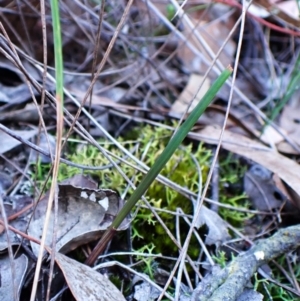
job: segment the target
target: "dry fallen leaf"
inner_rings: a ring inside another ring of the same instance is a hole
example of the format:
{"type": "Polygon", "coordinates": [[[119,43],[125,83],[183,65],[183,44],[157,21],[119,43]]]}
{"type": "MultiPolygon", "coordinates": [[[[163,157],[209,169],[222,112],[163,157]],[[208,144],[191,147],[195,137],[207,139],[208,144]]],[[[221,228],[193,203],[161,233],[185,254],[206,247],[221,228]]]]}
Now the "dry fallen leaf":
{"type": "Polygon", "coordinates": [[[258,164],[254,164],[246,173],[244,177],[244,189],[246,193],[251,201],[255,209],[263,211],[268,211],[279,208],[284,205],[284,203],[287,198],[276,186],[272,176],[271,172],[262,166],[258,164]]]}
{"type": "MultiPolygon", "coordinates": [[[[0,154],[2,154],[12,149],[21,144],[21,142],[12,137],[1,130],[0,133],[0,142],[1,140],[0,149],[0,154]]],[[[22,131],[14,130],[15,134],[19,136],[22,136],[23,139],[28,140],[37,134],[38,131],[36,130],[32,130],[22,131]]]]}
{"type": "MultiPolygon", "coordinates": [[[[25,197],[7,197],[8,202],[4,202],[4,207],[6,214],[8,220],[10,216],[14,215],[26,207],[32,205],[32,198],[23,196],[25,197]]],[[[6,252],[8,244],[15,246],[20,246],[20,238],[17,234],[10,230],[8,230],[8,233],[4,231],[5,229],[3,225],[0,225],[0,253],[6,252]],[[9,243],[7,238],[7,237],[9,238],[9,243]]],[[[28,213],[25,213],[12,220],[9,220],[9,225],[18,230],[24,233],[26,232],[28,221],[28,213]]],[[[0,219],[3,219],[0,212],[0,219]]]]}
{"type": "Polygon", "coordinates": [[[210,81],[206,78],[200,90],[199,89],[199,88],[203,81],[203,76],[196,74],[191,74],[188,81],[187,85],[179,96],[178,98],[173,104],[171,108],[170,113],[185,113],[188,106],[189,108],[188,112],[191,112],[199,102],[208,90],[210,86],[210,81]],[[192,100],[192,104],[190,106],[190,104],[192,100]]]}
{"type": "MultiPolygon", "coordinates": [[[[269,145],[275,145],[282,142],[284,139],[281,134],[278,133],[272,126],[268,125],[264,130],[260,138],[263,142],[269,145]]],[[[281,128],[280,130],[284,133],[286,133],[286,131],[285,130],[281,128]]],[[[259,136],[259,132],[257,130],[256,132],[257,136],[259,136]]]]}
{"type": "Polygon", "coordinates": [[[215,212],[211,210],[204,206],[202,206],[201,209],[199,217],[195,226],[196,228],[200,228],[202,225],[206,224],[208,228],[208,233],[205,240],[205,243],[209,245],[218,244],[222,243],[230,238],[230,236],[228,232],[227,225],[221,217],[215,212]]]}
{"type": "Polygon", "coordinates": [[[267,0],[256,0],[256,5],[258,5],[265,8],[272,15],[276,15],[277,18],[282,19],[284,23],[289,24],[296,27],[297,28],[300,26],[299,13],[297,5],[298,4],[294,1],[283,1],[279,3],[281,1],[267,0]],[[294,2],[294,6],[291,5],[291,2],[294,2]]]}
{"type": "MultiPolygon", "coordinates": [[[[17,109],[6,111],[2,113],[0,113],[0,122],[4,123],[7,122],[12,122],[16,123],[20,122],[25,123],[33,123],[38,122],[40,117],[39,114],[37,107],[34,103],[29,103],[24,107],[21,108],[23,109],[17,109]]],[[[46,120],[44,121],[49,120],[50,117],[52,120],[52,116],[48,114],[47,113],[46,115],[44,110],[43,116],[46,120]]],[[[45,111],[45,106],[44,109],[45,111]]]]}
{"type": "Polygon", "coordinates": [[[74,297],[78,301],[126,301],[126,300],[119,290],[104,276],[91,268],[72,259],[60,253],[56,253],[55,258],[56,262],[62,271],[64,275],[66,281],[74,297]]]}
{"type": "Polygon", "coordinates": [[[14,259],[12,264],[8,255],[0,258],[0,291],[1,301],[13,301],[11,300],[17,301],[19,300],[20,294],[23,284],[28,265],[28,259],[23,253],[22,255],[14,259]],[[13,273],[11,272],[13,267],[13,273]],[[17,299],[14,298],[17,297],[17,299]]]}
{"type": "MultiPolygon", "coordinates": [[[[116,192],[108,189],[95,189],[96,183],[88,177],[81,175],[77,175],[72,178],[65,181],[59,184],[57,224],[54,227],[54,214],[52,210],[46,243],[46,245],[51,246],[53,229],[57,234],[56,250],[62,253],[66,253],[76,248],[81,245],[97,239],[101,236],[102,232],[109,227],[123,205],[123,202],[116,192]]],[[[44,223],[44,217],[48,201],[48,194],[43,198],[38,204],[28,230],[28,234],[38,239],[41,239],[44,223]]],[[[32,250],[37,255],[40,247],[36,244],[31,242],[32,250]]],[[[126,219],[119,229],[125,229],[128,222],[126,219]]]]}
{"type": "MultiPolygon", "coordinates": [[[[276,174],[292,188],[300,196],[300,167],[298,163],[280,154],[260,143],[244,136],[227,131],[225,131],[222,142],[222,147],[227,150],[248,158],[265,167],[276,174]]],[[[212,126],[207,126],[196,134],[192,132],[189,136],[210,144],[217,144],[220,136],[221,130],[220,128],[212,126]]],[[[300,204],[296,205],[300,208],[300,204]]]]}
{"type": "MultiPolygon", "coordinates": [[[[299,145],[300,126],[299,121],[299,108],[300,110],[299,103],[298,99],[297,97],[297,101],[293,101],[292,104],[286,105],[285,106],[280,116],[280,125],[288,135],[289,139],[293,140],[294,142],[295,143],[299,145]]],[[[278,144],[278,149],[283,152],[290,154],[298,154],[300,153],[291,146],[284,141],[283,141],[278,144]]],[[[299,93],[296,95],[299,96],[299,93]]]]}
{"type": "Polygon", "coordinates": [[[288,0],[290,1],[283,1],[279,3],[278,2],[276,6],[280,9],[278,10],[280,10],[293,19],[299,22],[299,7],[296,1],[292,0],[288,0]]]}
{"type": "MultiPolygon", "coordinates": [[[[187,14],[194,27],[191,31],[186,20],[183,20],[183,33],[189,42],[203,53],[204,59],[211,60],[203,46],[199,41],[195,35],[199,35],[210,48],[215,55],[216,55],[229,33],[232,27],[232,22],[234,22],[234,18],[230,16],[224,20],[221,18],[216,18],[216,15],[221,14],[225,14],[229,9],[217,3],[213,8],[213,12],[207,14],[206,16],[209,21],[204,21],[203,16],[198,16],[203,12],[200,10],[190,10],[191,12],[187,14]],[[212,22],[211,20],[215,20],[217,22],[212,22]]],[[[194,55],[194,53],[183,43],[178,50],[177,54],[179,59],[183,62],[185,67],[191,72],[201,72],[206,66],[200,58],[194,55]]],[[[236,45],[231,38],[225,46],[218,59],[224,66],[231,64],[236,47],[236,45]]],[[[191,4],[188,8],[192,8],[191,4]]]]}

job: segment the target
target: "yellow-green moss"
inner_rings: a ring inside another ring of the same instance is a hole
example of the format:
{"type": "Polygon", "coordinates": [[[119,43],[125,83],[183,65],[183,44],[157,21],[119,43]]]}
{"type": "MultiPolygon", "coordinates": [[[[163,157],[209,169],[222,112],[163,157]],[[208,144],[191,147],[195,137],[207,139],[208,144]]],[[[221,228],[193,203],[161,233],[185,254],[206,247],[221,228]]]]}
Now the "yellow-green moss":
{"type": "MultiPolygon", "coordinates": [[[[211,162],[211,151],[200,144],[196,147],[190,143],[177,150],[166,165],[161,174],[179,185],[197,193],[199,188],[199,178],[198,171],[192,156],[196,159],[201,169],[202,183],[205,183],[211,162]]],[[[141,206],[141,201],[136,207],[137,213],[132,223],[132,233],[133,245],[135,249],[140,249],[144,246],[154,246],[153,252],[176,256],[178,252],[177,248],[166,233],[162,226],[154,217],[150,210],[141,206]]],[[[134,150],[133,154],[149,166],[153,164],[165,147],[173,132],[161,127],[144,126],[143,128],[138,128],[131,132],[129,137],[117,139],[129,150],[134,150]],[[137,149],[133,148],[138,144],[137,149]]],[[[193,206],[190,200],[167,186],[155,181],[148,189],[146,196],[150,204],[154,208],[175,212],[178,207],[186,214],[193,214],[193,206]]],[[[58,181],[71,177],[76,174],[83,172],[99,179],[99,186],[103,188],[110,188],[122,193],[128,185],[114,167],[103,170],[84,170],[61,164],[58,181]]],[[[87,144],[68,156],[68,158],[72,162],[90,166],[104,166],[110,163],[97,148],[87,144]]],[[[236,166],[230,168],[230,161],[225,162],[225,169],[221,166],[226,172],[221,178],[220,193],[220,200],[231,205],[241,205],[245,208],[248,204],[241,202],[245,196],[237,195],[227,195],[223,185],[224,181],[237,181],[239,177],[236,166]],[[231,177],[235,174],[236,178],[231,177]],[[227,173],[226,168],[229,168],[227,173]]],[[[226,219],[237,222],[241,226],[244,220],[248,218],[246,214],[231,210],[221,209],[221,213],[226,219]]],[[[137,186],[143,175],[127,165],[121,162],[120,168],[137,186]]],[[[169,213],[157,211],[159,215],[170,230],[175,236],[175,216],[169,213]]],[[[193,236],[189,250],[189,255],[196,259],[200,251],[198,242],[193,236]]],[[[124,156],[117,147],[107,142],[101,142],[104,148],[121,157],[124,156]]],[[[180,231],[183,242],[190,227],[180,218],[180,231]]],[[[127,158],[130,163],[135,164],[132,160],[127,158]]],[[[128,192],[130,194],[134,191],[130,188],[128,192]]]]}

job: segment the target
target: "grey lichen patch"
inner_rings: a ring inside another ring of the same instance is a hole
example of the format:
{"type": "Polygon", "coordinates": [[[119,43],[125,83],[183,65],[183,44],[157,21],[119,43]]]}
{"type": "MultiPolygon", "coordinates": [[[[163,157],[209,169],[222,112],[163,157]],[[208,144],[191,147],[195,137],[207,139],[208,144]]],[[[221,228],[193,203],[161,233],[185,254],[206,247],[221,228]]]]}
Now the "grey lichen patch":
{"type": "Polygon", "coordinates": [[[254,253],[255,258],[258,260],[264,260],[265,255],[263,251],[258,251],[254,253]]]}

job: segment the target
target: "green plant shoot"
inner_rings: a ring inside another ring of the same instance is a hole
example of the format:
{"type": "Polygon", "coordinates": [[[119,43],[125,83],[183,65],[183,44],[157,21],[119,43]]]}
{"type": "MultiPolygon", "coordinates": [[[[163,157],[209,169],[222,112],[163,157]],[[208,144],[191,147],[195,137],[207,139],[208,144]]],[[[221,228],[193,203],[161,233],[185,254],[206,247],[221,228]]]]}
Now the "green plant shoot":
{"type": "Polygon", "coordinates": [[[87,265],[92,265],[105,248],[107,244],[111,239],[119,226],[132,209],[149,187],[166,164],[172,155],[186,137],[193,126],[206,109],[222,86],[232,73],[232,69],[230,66],[225,69],[212,85],[201,100],[193,110],[185,121],[171,139],[162,153],[144,177],[134,192],[125,204],[111,225],[106,231],[90,255],[86,262],[87,265]]]}

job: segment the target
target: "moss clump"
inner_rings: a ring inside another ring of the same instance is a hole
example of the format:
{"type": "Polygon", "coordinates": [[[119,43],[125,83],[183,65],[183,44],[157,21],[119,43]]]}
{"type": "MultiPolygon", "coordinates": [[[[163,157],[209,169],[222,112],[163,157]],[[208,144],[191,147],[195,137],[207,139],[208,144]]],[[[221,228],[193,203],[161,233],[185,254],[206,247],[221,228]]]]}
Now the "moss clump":
{"type": "MultiPolygon", "coordinates": [[[[165,177],[179,185],[196,193],[203,187],[199,187],[199,175],[201,179],[200,183],[205,183],[211,160],[211,151],[200,144],[196,147],[192,143],[178,148],[161,173],[165,177]],[[200,167],[200,176],[196,164],[195,159],[200,167]]],[[[176,256],[178,252],[177,248],[166,233],[162,226],[154,217],[151,211],[140,201],[137,205],[132,226],[132,234],[133,246],[137,251],[145,246],[154,246],[153,252],[176,256]]],[[[145,126],[131,132],[129,137],[117,139],[121,143],[137,157],[149,166],[152,166],[167,144],[173,132],[162,127],[145,126]]],[[[193,214],[193,205],[190,199],[183,196],[175,190],[155,181],[149,188],[146,195],[148,201],[157,212],[171,232],[175,235],[176,223],[175,213],[178,207],[186,214],[193,214]]],[[[82,172],[98,178],[100,187],[113,189],[123,193],[127,187],[127,183],[114,167],[101,170],[84,170],[61,164],[58,181],[60,181],[82,172]]],[[[88,145],[82,146],[67,157],[72,162],[90,166],[105,166],[111,164],[96,147],[88,145]]],[[[240,180],[239,176],[232,178],[231,174],[237,174],[237,166],[231,165],[232,160],[223,160],[226,164],[222,166],[220,191],[221,201],[233,205],[239,204],[242,197],[238,195],[228,195],[223,184],[227,181],[234,182],[240,180]]],[[[143,175],[127,164],[118,162],[119,166],[126,175],[137,186],[143,175]]],[[[241,225],[247,216],[231,210],[221,209],[222,215],[227,219],[234,220],[241,225]]],[[[200,247],[194,236],[190,244],[189,253],[192,258],[198,258],[200,247]]],[[[115,146],[107,142],[98,142],[106,149],[117,156],[124,157],[120,150],[115,146]]],[[[179,219],[180,233],[183,242],[189,227],[182,218],[179,219]]],[[[125,158],[132,165],[136,164],[132,159],[125,158]]],[[[133,192],[132,188],[128,188],[128,195],[133,192]]]]}
{"type": "MultiPolygon", "coordinates": [[[[250,204],[247,196],[244,192],[243,186],[241,182],[246,171],[246,166],[240,163],[240,160],[236,158],[230,153],[225,156],[220,156],[219,160],[220,162],[220,188],[219,193],[220,197],[219,202],[229,205],[236,208],[250,209],[250,204]]],[[[231,210],[224,208],[220,207],[219,214],[228,222],[233,226],[239,228],[244,226],[244,222],[249,219],[253,217],[253,214],[248,213],[235,210],[231,210]]]]}

